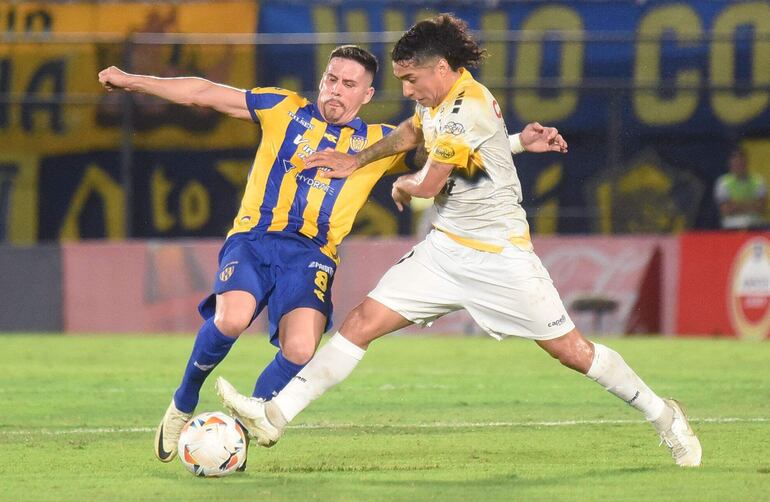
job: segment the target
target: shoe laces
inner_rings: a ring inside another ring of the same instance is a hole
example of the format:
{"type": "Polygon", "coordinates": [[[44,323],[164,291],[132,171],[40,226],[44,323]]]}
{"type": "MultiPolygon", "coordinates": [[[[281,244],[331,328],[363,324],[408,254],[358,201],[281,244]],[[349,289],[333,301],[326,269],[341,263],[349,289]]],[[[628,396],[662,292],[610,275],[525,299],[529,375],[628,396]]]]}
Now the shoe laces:
{"type": "Polygon", "coordinates": [[[659,446],[665,444],[671,452],[673,458],[678,459],[683,458],[687,454],[687,450],[681,443],[678,439],[674,438],[668,438],[661,434],[659,446]]]}
{"type": "Polygon", "coordinates": [[[665,444],[670,451],[674,459],[679,459],[684,457],[687,453],[687,448],[681,443],[673,429],[678,418],[675,416],[669,429],[661,432],[659,436],[661,441],[660,440],[659,446],[665,444]]]}

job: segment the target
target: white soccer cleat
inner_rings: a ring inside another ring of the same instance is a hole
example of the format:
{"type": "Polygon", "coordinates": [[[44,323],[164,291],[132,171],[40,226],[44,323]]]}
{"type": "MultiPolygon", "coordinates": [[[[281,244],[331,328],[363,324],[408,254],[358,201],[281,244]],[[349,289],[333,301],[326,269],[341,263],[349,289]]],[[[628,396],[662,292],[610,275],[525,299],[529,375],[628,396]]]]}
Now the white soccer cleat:
{"type": "Polygon", "coordinates": [[[163,462],[169,462],[175,458],[177,454],[178,443],[181,431],[184,426],[192,417],[193,413],[186,413],[177,409],[173,400],[167,409],[162,420],[157,429],[155,437],[155,454],[157,458],[163,462]]]}
{"type": "Polygon", "coordinates": [[[270,403],[258,398],[245,396],[241,394],[226,380],[222,377],[218,377],[215,384],[215,388],[225,407],[231,415],[238,419],[247,430],[250,437],[256,440],[259,445],[266,447],[272,447],[281,437],[286,421],[276,408],[269,413],[267,408],[270,403]]]}
{"type": "MultiPolygon", "coordinates": [[[[701,463],[702,449],[699,440],[693,431],[681,406],[678,402],[672,399],[664,399],[665,404],[671,411],[673,415],[652,423],[660,436],[661,444],[666,444],[677,465],[684,467],[698,467],[701,463]]],[[[664,412],[664,416],[669,414],[664,412]]]]}

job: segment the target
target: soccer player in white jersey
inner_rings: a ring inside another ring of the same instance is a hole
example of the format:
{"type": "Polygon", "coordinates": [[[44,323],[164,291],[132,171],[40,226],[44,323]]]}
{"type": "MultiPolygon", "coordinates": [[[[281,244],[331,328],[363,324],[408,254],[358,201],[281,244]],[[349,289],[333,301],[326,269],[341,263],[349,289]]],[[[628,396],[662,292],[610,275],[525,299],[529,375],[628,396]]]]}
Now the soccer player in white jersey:
{"type": "MultiPolygon", "coordinates": [[[[549,276],[532,247],[522,202],[521,187],[509,151],[509,140],[498,104],[485,86],[475,81],[466,68],[478,65],[487,55],[470,36],[466,23],[448,14],[418,23],[402,36],[392,51],[394,75],[402,81],[403,95],[417,102],[415,114],[384,139],[353,156],[332,152],[319,152],[306,163],[308,167],[331,166],[328,176],[345,176],[372,161],[415,147],[423,140],[429,157],[421,172],[400,177],[393,185],[392,197],[400,209],[414,197],[436,197],[435,229],[387,272],[367,298],[348,315],[341,328],[296,377],[273,399],[266,403],[239,394],[224,378],[218,379],[217,390],[226,407],[240,419],[260,445],[271,446],[279,439],[286,424],[311,402],[350,374],[374,339],[411,324],[423,324],[463,307],[486,332],[496,338],[515,336],[531,339],[564,365],[582,373],[645,415],[680,466],[699,466],[702,448],[678,402],[657,396],[612,348],[586,340],[574,326],[549,276]]],[[[526,141],[526,128],[518,140],[526,141]]]]}

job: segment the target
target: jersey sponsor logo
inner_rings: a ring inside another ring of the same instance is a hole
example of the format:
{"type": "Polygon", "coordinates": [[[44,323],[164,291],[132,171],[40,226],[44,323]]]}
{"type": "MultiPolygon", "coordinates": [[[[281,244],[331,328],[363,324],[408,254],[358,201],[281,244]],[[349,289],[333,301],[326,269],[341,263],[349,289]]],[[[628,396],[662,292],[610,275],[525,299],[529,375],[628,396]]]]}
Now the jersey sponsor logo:
{"type": "Polygon", "coordinates": [[[443,126],[442,131],[449,134],[455,135],[459,135],[465,132],[464,126],[458,122],[451,121],[443,126]]]}
{"type": "Polygon", "coordinates": [[[282,163],[285,172],[287,173],[292,170],[297,168],[297,167],[290,162],[284,159],[283,158],[282,163]]]}
{"type": "Polygon", "coordinates": [[[321,190],[330,195],[334,195],[334,188],[328,184],[305,175],[301,172],[298,172],[295,177],[298,183],[302,183],[307,185],[313,189],[317,189],[321,190]]]}
{"type": "Polygon", "coordinates": [[[742,338],[759,340],[767,337],[770,332],[770,241],[764,237],[757,237],[747,241],[737,253],[732,267],[729,281],[728,308],[732,325],[737,335],[742,338]]]}
{"type": "Polygon", "coordinates": [[[548,323],[548,325],[547,325],[549,328],[554,327],[560,326],[566,322],[566,316],[564,313],[560,318],[554,321],[548,323]]]}
{"type": "Polygon", "coordinates": [[[355,135],[350,138],[350,149],[356,152],[358,152],[364,149],[367,143],[367,139],[364,137],[355,135]]]}
{"type": "Polygon", "coordinates": [[[320,263],[316,261],[314,261],[309,264],[307,268],[315,268],[323,271],[327,273],[330,277],[334,275],[334,267],[320,263]]]}
{"type": "Polygon", "coordinates": [[[223,282],[225,282],[233,275],[235,267],[238,263],[238,261],[234,261],[226,264],[221,270],[219,275],[219,279],[223,282]]]}
{"type": "Polygon", "coordinates": [[[296,115],[293,111],[289,111],[288,114],[291,118],[293,121],[297,122],[308,130],[313,129],[314,126],[308,121],[303,118],[296,115]]]}
{"type": "MultiPolygon", "coordinates": [[[[334,195],[334,188],[328,184],[305,175],[303,171],[298,171],[295,175],[298,184],[302,183],[307,185],[311,188],[321,190],[331,195],[334,195]]],[[[284,171],[287,173],[298,168],[294,164],[286,160],[282,160],[284,171]]]]}
{"type": "Polygon", "coordinates": [[[455,153],[454,149],[448,146],[437,145],[439,146],[434,147],[433,152],[434,155],[441,158],[446,160],[450,159],[454,157],[455,153]]]}

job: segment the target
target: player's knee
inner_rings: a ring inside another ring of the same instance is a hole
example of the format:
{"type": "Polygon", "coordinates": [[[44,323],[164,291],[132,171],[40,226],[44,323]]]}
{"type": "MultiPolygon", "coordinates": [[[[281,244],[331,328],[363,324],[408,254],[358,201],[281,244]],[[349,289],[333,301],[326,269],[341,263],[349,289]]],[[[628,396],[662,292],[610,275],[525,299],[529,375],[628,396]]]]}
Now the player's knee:
{"type": "Polygon", "coordinates": [[[214,323],[219,331],[226,336],[231,337],[237,337],[246,330],[251,321],[250,316],[234,313],[227,312],[225,313],[218,313],[214,319],[214,323]]]}
{"type": "Polygon", "coordinates": [[[557,339],[540,343],[540,344],[551,356],[559,361],[562,365],[585,374],[591,366],[593,358],[593,344],[575,331],[557,339]]]}
{"type": "Polygon", "coordinates": [[[306,342],[290,342],[284,344],[281,348],[284,358],[295,364],[302,365],[307,364],[313,357],[316,348],[314,344],[306,342]]]}
{"type": "Polygon", "coordinates": [[[368,344],[372,337],[372,334],[376,331],[376,327],[369,316],[367,316],[363,307],[359,305],[348,314],[340,330],[346,338],[352,342],[360,345],[363,343],[368,344]]]}
{"type": "Polygon", "coordinates": [[[558,359],[561,364],[569,368],[584,374],[587,373],[592,364],[593,356],[593,347],[590,341],[585,340],[585,342],[573,347],[569,351],[565,351],[558,355],[558,359]]]}

